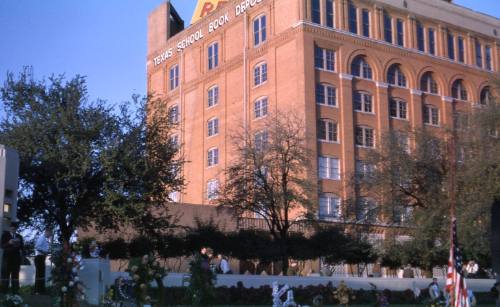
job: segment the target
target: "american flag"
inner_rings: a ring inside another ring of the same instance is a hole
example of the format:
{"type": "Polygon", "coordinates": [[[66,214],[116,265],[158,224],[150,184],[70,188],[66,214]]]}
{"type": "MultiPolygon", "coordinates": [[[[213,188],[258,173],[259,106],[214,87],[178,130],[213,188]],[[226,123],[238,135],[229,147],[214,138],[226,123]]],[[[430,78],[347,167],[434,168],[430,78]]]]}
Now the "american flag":
{"type": "Polygon", "coordinates": [[[456,218],[452,218],[452,227],[450,253],[448,265],[447,277],[446,284],[446,290],[449,294],[450,298],[449,306],[454,307],[469,307],[468,293],[464,276],[463,275],[463,259],[458,245],[457,236],[456,218]]]}

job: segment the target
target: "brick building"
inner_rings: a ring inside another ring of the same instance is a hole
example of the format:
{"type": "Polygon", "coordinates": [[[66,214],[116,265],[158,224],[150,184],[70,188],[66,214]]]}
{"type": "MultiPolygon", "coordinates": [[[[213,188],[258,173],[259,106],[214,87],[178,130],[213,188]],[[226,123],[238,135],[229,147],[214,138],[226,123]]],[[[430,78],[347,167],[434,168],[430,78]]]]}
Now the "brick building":
{"type": "Polygon", "coordinates": [[[184,191],[174,196],[179,203],[207,204],[217,196],[217,189],[224,180],[223,170],[232,162],[231,132],[241,127],[259,136],[265,129],[262,118],[275,111],[292,112],[303,117],[309,137],[307,146],[314,152],[311,163],[317,169],[318,195],[319,217],[328,220],[338,219],[342,213],[341,202],[349,193],[348,174],[368,168],[363,160],[367,153],[380,145],[382,136],[389,131],[401,131],[401,140],[411,145],[404,132],[414,128],[421,128],[438,131],[453,126],[452,105],[461,113],[471,112],[475,107],[488,102],[491,76],[500,69],[500,20],[445,1],[429,0],[249,0],[245,1],[230,1],[196,23],[183,30],[182,20],[167,1],[150,14],[148,28],[147,83],[148,91],[162,96],[173,120],[179,123],[179,132],[174,137],[183,144],[182,151],[188,161],[182,172],[188,184],[184,191]]]}

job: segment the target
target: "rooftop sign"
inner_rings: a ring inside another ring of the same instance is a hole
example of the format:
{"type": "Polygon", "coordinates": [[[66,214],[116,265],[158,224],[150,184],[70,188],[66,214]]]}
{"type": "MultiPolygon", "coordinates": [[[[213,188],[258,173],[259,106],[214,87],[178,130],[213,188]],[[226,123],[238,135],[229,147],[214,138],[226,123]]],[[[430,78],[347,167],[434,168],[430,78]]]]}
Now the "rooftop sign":
{"type": "Polygon", "coordinates": [[[191,20],[191,24],[195,23],[199,20],[203,18],[216,9],[219,6],[229,1],[225,0],[198,0],[198,3],[194,12],[191,20]]]}

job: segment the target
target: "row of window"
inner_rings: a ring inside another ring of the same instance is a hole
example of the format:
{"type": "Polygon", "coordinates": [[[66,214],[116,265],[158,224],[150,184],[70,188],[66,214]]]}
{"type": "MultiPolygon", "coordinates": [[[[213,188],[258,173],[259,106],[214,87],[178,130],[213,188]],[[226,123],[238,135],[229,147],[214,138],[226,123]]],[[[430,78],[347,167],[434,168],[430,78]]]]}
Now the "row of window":
{"type": "MultiPolygon", "coordinates": [[[[328,219],[339,220],[343,215],[341,198],[334,194],[330,193],[322,193],[319,197],[319,218],[324,219],[328,219]]],[[[369,223],[375,223],[379,222],[379,207],[376,202],[369,198],[360,198],[356,203],[356,220],[360,222],[369,223]]],[[[404,223],[408,221],[412,212],[411,207],[403,207],[393,210],[393,222],[400,223],[404,223]]]]}
{"type": "MultiPolygon", "coordinates": [[[[335,51],[315,46],[315,68],[322,70],[335,72],[335,51]]],[[[373,74],[372,69],[365,56],[358,56],[351,62],[351,75],[366,79],[373,80],[373,74]]],[[[399,87],[407,88],[408,85],[406,76],[402,69],[400,64],[394,64],[389,67],[386,77],[388,84],[399,87]]],[[[439,94],[439,89],[432,72],[426,72],[422,77],[420,81],[420,90],[427,93],[435,94],[439,94]]],[[[324,101],[326,105],[334,105],[335,93],[333,89],[324,87],[321,85],[317,85],[317,101],[324,101]]],[[[462,79],[456,79],[452,85],[452,97],[456,99],[465,100],[469,100],[469,95],[462,79]]],[[[480,95],[482,104],[487,104],[490,99],[490,87],[484,87],[480,95]]]]}
{"type": "MultiPolygon", "coordinates": [[[[257,17],[252,21],[253,27],[253,43],[254,47],[259,46],[267,40],[267,22],[266,15],[262,15],[257,17]]],[[[207,64],[208,70],[213,70],[219,66],[219,54],[220,50],[218,42],[214,42],[207,47],[207,64]]],[[[179,64],[174,64],[176,65],[171,66],[169,72],[169,90],[175,90],[179,85],[179,64]]],[[[268,79],[267,78],[267,65],[262,72],[262,66],[258,72],[259,76],[258,79],[258,83],[254,84],[257,85],[268,79]]]]}
{"type": "MultiPolygon", "coordinates": [[[[348,2],[348,29],[351,33],[367,37],[371,37],[370,27],[372,15],[369,9],[364,8],[360,9],[351,1],[348,2]]],[[[405,46],[405,28],[407,24],[404,19],[392,17],[386,10],[383,14],[383,41],[403,47],[405,46]]],[[[333,0],[311,0],[312,16],[312,22],[334,28],[335,7],[333,0]],[[326,19],[322,21],[321,1],[325,1],[326,19]]],[[[426,28],[420,21],[416,21],[416,27],[415,29],[417,44],[416,48],[422,52],[426,52],[432,55],[436,55],[436,32],[435,28],[429,27],[426,28]]],[[[465,63],[465,46],[463,36],[454,36],[451,32],[447,32],[447,52],[450,59],[465,63]]],[[[482,45],[479,39],[474,39],[475,63],[478,67],[485,68],[492,71],[492,47],[489,45],[482,45]]]]}

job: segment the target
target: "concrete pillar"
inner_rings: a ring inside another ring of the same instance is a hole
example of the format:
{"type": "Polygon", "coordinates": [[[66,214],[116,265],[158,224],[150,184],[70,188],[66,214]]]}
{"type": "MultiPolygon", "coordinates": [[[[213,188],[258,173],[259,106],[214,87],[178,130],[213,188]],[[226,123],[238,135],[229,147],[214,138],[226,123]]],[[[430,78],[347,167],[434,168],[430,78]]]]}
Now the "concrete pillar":
{"type": "MultiPolygon", "coordinates": [[[[353,76],[345,73],[340,73],[340,91],[339,95],[342,99],[339,105],[340,111],[340,121],[339,125],[340,131],[340,140],[343,159],[341,162],[344,173],[349,174],[353,173],[355,166],[355,154],[354,131],[353,105],[352,98],[352,82],[353,76]]],[[[344,193],[343,198],[348,199],[352,195],[351,186],[348,179],[344,177],[343,183],[344,189],[344,193]]]]}
{"type": "Polygon", "coordinates": [[[471,33],[467,33],[465,40],[464,38],[465,50],[465,63],[470,65],[474,64],[475,60],[475,52],[474,39],[472,34],[471,33]]]}
{"type": "Polygon", "coordinates": [[[345,25],[345,11],[344,9],[346,1],[342,0],[336,0],[338,1],[334,1],[334,12],[335,16],[334,21],[335,28],[345,30],[344,23],[345,25]]]}
{"type": "Polygon", "coordinates": [[[492,65],[493,71],[499,71],[500,69],[500,44],[499,42],[495,42],[492,46],[492,65]]]}

